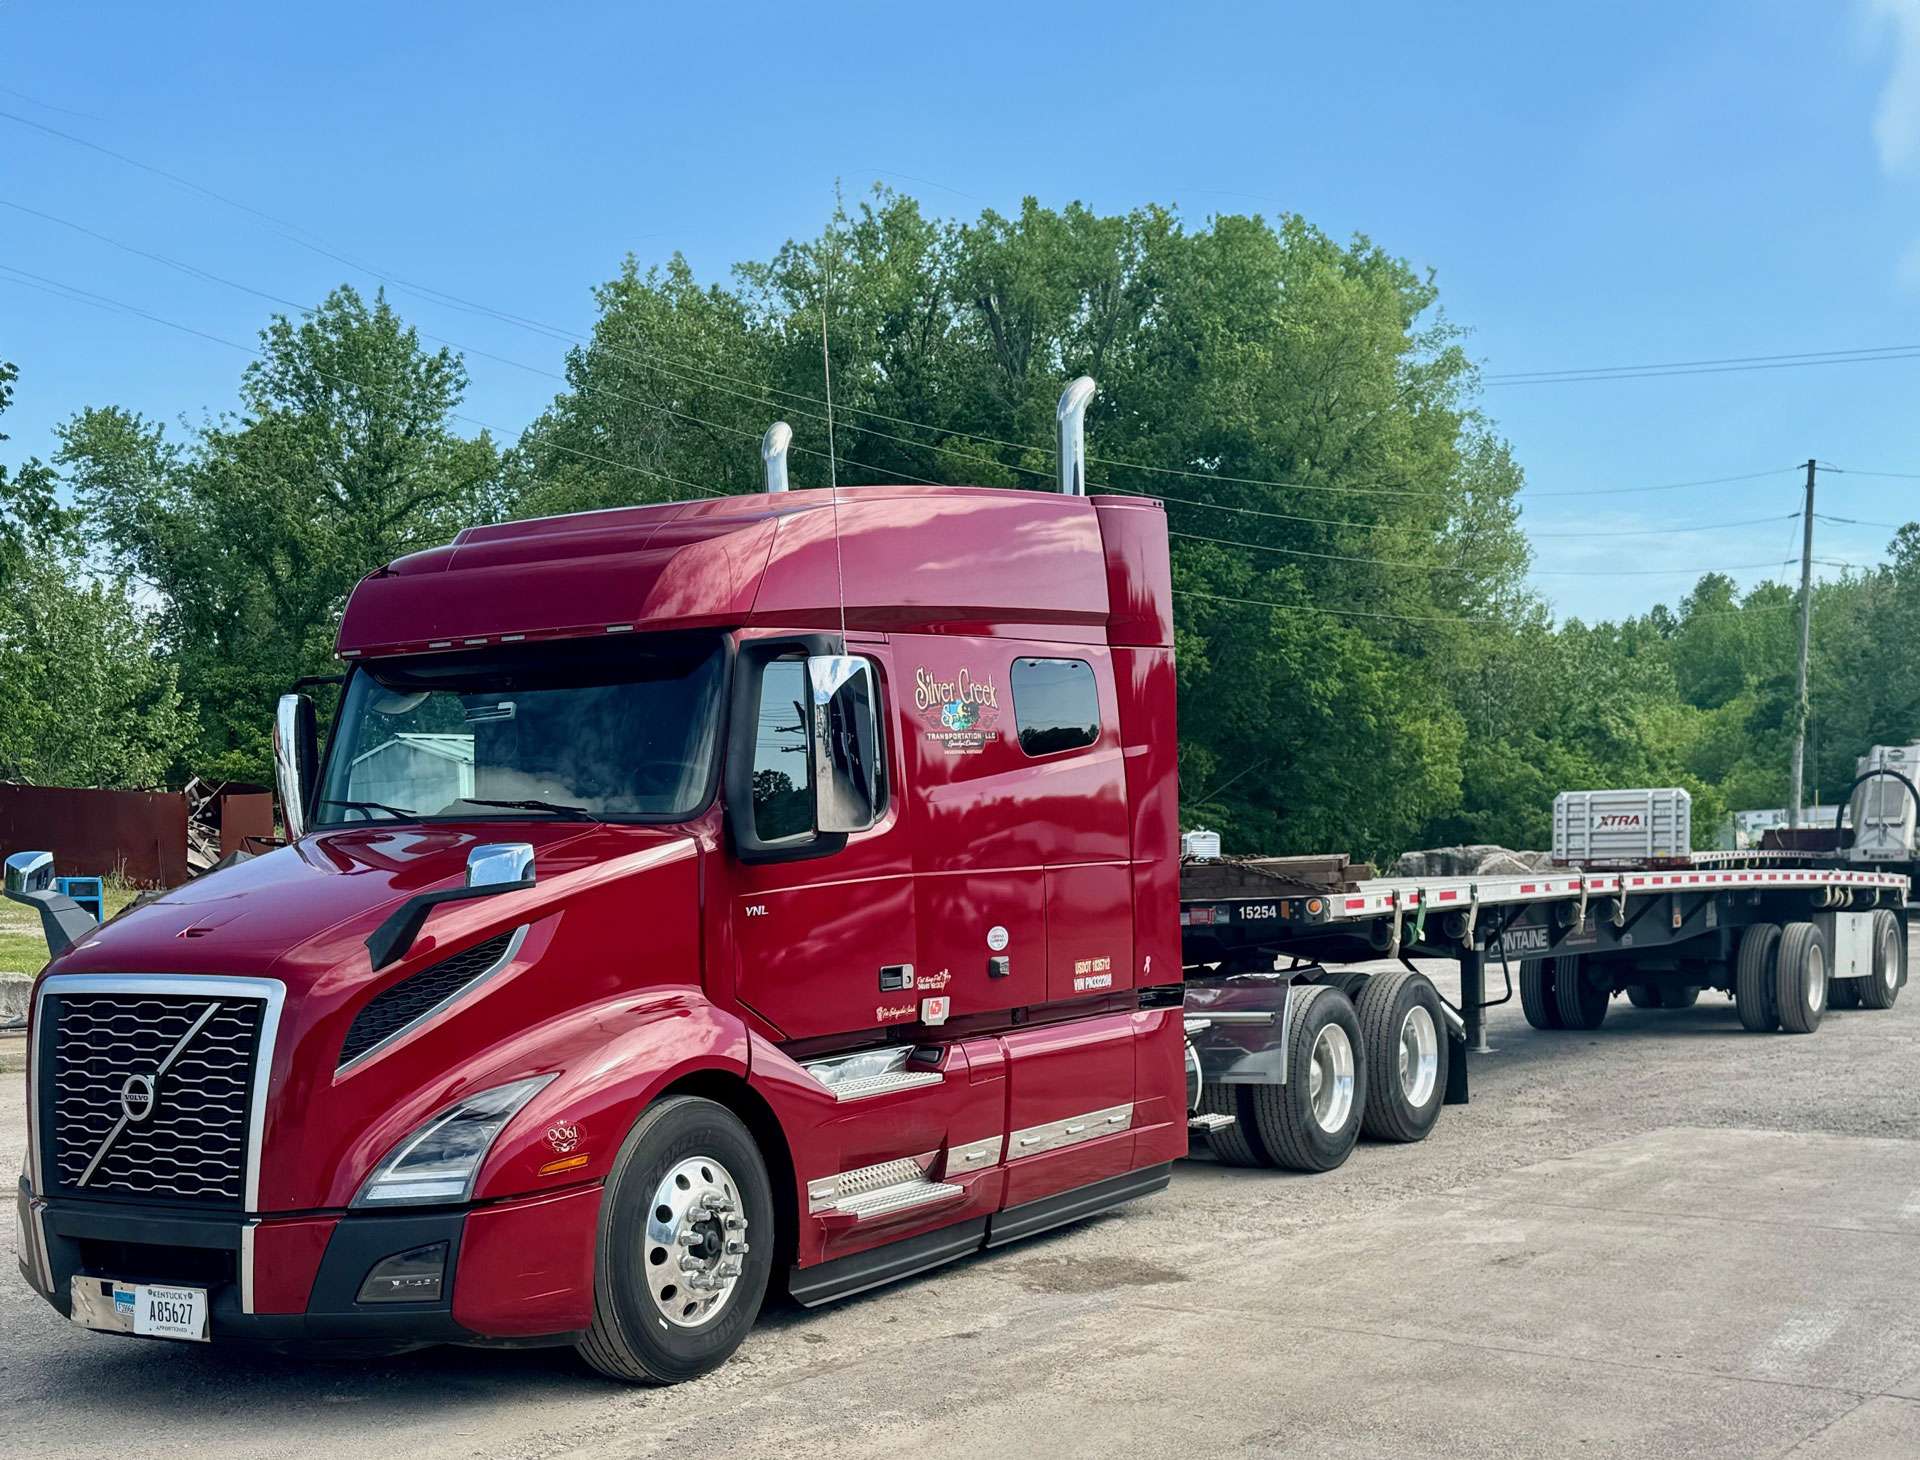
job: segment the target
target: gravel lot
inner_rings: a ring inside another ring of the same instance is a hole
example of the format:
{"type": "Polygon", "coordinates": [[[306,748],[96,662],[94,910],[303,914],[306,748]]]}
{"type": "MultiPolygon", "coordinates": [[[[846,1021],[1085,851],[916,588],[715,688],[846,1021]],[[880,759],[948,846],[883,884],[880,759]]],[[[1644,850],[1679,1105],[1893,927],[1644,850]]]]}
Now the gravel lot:
{"type": "MultiPolygon", "coordinates": [[[[443,1351],[375,1362],[298,1362],[107,1338],[69,1328],[13,1275],[11,1222],[0,1292],[0,1451],[10,1455],[390,1456],[494,1456],[1038,1454],[1586,1455],[1920,1455],[1920,991],[1889,1012],[1833,1014],[1813,1038],[1747,1036],[1719,994],[1689,1012],[1640,1012],[1618,999],[1595,1035],[1542,1035],[1526,1028],[1515,1003],[1491,1011],[1494,1055],[1476,1062],[1472,1104],[1447,1110],[1431,1140],[1414,1147],[1363,1146],[1343,1170],[1311,1179],[1182,1163],[1170,1191],[1098,1220],[816,1313],[772,1311],[729,1367],[676,1391],[624,1391],[593,1378],[568,1354],[443,1351]]],[[[0,1082],[0,1142],[24,1141],[21,1081],[0,1082]]]]}

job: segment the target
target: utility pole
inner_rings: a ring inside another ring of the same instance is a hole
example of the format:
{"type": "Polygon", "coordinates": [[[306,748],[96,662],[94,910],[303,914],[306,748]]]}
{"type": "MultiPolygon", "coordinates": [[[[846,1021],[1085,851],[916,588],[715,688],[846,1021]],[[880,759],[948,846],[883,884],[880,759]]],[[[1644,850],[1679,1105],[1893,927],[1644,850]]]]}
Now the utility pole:
{"type": "Polygon", "coordinates": [[[1804,781],[1804,760],[1808,714],[1808,672],[1810,641],[1811,581],[1816,464],[1814,458],[1806,462],[1806,479],[1801,570],[1800,624],[1794,742],[1791,768],[1788,828],[1799,828],[1801,821],[1804,781]]]}

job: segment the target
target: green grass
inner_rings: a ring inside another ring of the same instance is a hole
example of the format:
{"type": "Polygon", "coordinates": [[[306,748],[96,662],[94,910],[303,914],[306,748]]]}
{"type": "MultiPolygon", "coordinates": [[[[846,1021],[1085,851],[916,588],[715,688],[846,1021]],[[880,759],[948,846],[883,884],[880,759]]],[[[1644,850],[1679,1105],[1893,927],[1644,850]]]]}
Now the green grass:
{"type": "MultiPolygon", "coordinates": [[[[47,961],[47,951],[38,916],[33,909],[8,901],[0,901],[0,973],[32,974],[38,971],[47,961]]],[[[105,890],[106,912],[112,917],[137,895],[137,889],[109,882],[105,890]]]]}

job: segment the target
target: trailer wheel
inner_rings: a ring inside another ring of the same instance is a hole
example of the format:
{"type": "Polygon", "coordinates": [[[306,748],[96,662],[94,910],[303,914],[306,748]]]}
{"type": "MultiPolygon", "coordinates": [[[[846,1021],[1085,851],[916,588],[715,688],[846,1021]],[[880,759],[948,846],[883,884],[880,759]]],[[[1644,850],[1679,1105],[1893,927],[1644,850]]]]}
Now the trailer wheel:
{"type": "Polygon", "coordinates": [[[1892,1007],[1905,980],[1906,946],[1899,920],[1891,910],[1880,908],[1873,913],[1873,960],[1871,976],[1857,981],[1858,1001],[1868,1009],[1883,1010],[1892,1007]]]}
{"type": "Polygon", "coordinates": [[[1770,1032],[1778,1028],[1780,1022],[1775,985],[1781,930],[1777,924],[1761,923],[1749,926],[1740,939],[1735,974],[1735,996],[1736,1010],[1743,1025],[1749,1032],[1770,1032]]]}
{"type": "Polygon", "coordinates": [[[1663,1007],[1660,990],[1651,985],[1641,984],[1633,984],[1626,987],[1627,998],[1633,1007],[1641,1009],[1657,1009],[1663,1007]]]}
{"type": "Polygon", "coordinates": [[[1671,1010],[1691,1008],[1696,1004],[1701,990],[1700,986],[1669,986],[1659,990],[1660,1007],[1671,1010]]]}
{"type": "Polygon", "coordinates": [[[1563,955],[1553,960],[1555,997],[1562,1026],[1566,1029],[1588,1031],[1598,1029],[1603,1022],[1611,993],[1610,989],[1587,978],[1578,955],[1563,955]]]}
{"type": "Polygon", "coordinates": [[[1440,997],[1430,980],[1417,972],[1404,971],[1374,976],[1361,990],[1355,1005],[1367,1078],[1361,1130],[1379,1141],[1412,1142],[1424,1139],[1439,1117],[1448,1076],[1449,1044],[1440,997]]]}
{"type": "Polygon", "coordinates": [[[1535,1029],[1546,1031],[1558,1030],[1562,1027],[1554,988],[1552,963],[1544,960],[1522,962],[1520,969],[1520,988],[1522,1007],[1528,1023],[1535,1029]]]}
{"type": "Polygon", "coordinates": [[[771,1274],[774,1227],[771,1187],[763,1158],[745,1125],[717,1101],[677,1095],[648,1108],[635,1124],[615,1161],[604,1198],[597,1249],[593,1322],[577,1349],[591,1366],[615,1380],[662,1385],[691,1379],[720,1365],[738,1348],[757,1316],[771,1274]]]}
{"type": "Polygon", "coordinates": [[[1250,1102],[1246,1097],[1250,1087],[1228,1085],[1218,1082],[1209,1082],[1203,1086],[1201,1109],[1202,1113],[1232,1116],[1234,1124],[1206,1132],[1208,1143],[1216,1159],[1222,1164],[1237,1167],[1267,1167],[1272,1165],[1252,1128],[1250,1102]]]}
{"type": "Polygon", "coordinates": [[[1367,1068],[1362,1055],[1361,1029],[1352,1004],[1338,989],[1310,984],[1295,988],[1288,1042],[1287,1084],[1245,1086],[1253,1120],[1253,1135],[1279,1168],[1318,1172],[1332,1169],[1344,1163],[1358,1138],[1367,1098],[1367,1068]]]}
{"type": "Polygon", "coordinates": [[[1781,1027],[1788,1033],[1812,1033],[1818,1028],[1825,1010],[1829,976],[1829,966],[1825,944],[1816,925],[1810,922],[1787,923],[1782,932],[1776,968],[1776,997],[1781,1027]]]}

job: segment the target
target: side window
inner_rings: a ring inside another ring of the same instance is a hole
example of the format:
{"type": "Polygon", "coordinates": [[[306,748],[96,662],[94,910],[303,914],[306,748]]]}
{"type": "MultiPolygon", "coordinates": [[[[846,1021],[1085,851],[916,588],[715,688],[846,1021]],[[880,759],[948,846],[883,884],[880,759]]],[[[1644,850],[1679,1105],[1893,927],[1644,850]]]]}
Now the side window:
{"type": "Polygon", "coordinates": [[[761,841],[768,842],[810,833],[813,827],[806,715],[807,691],[805,662],[799,658],[771,660],[762,669],[752,772],[751,794],[754,835],[761,841]]]}
{"type": "Polygon", "coordinates": [[[1023,658],[1014,660],[1010,678],[1020,746],[1028,756],[1041,756],[1092,745],[1099,737],[1099,699],[1093,668],[1086,660],[1023,658]]]}

